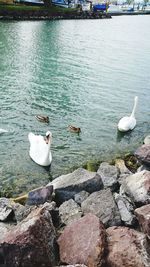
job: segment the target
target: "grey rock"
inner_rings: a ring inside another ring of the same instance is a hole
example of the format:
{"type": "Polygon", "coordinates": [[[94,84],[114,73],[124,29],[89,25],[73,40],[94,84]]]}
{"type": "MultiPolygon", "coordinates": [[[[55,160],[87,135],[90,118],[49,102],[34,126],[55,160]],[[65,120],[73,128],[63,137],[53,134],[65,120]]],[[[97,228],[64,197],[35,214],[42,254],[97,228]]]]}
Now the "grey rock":
{"type": "Polygon", "coordinates": [[[15,224],[5,223],[7,222],[3,223],[5,222],[0,222],[0,243],[2,239],[3,240],[9,231],[13,230],[14,226],[15,226],[15,224]]]}
{"type": "Polygon", "coordinates": [[[142,172],[138,172],[127,177],[126,178],[122,184],[120,188],[120,192],[122,195],[125,194],[130,197],[131,200],[135,203],[139,205],[148,204],[150,203],[150,193],[149,195],[150,189],[150,172],[148,171],[140,171],[142,172]]]}
{"type": "Polygon", "coordinates": [[[115,200],[116,202],[120,213],[121,219],[125,224],[125,225],[129,226],[130,224],[130,226],[135,224],[136,223],[136,219],[134,213],[134,211],[135,207],[133,202],[132,204],[132,202],[127,196],[123,196],[116,193],[114,194],[115,200]]]}
{"type": "Polygon", "coordinates": [[[82,168],[79,168],[73,172],[66,175],[63,175],[59,177],[52,181],[49,185],[53,185],[55,192],[55,201],[59,203],[63,203],[65,201],[69,200],[70,198],[74,198],[75,194],[79,193],[79,192],[84,190],[90,193],[100,190],[103,186],[103,184],[100,176],[95,172],[91,172],[86,170],[82,168]]]}
{"type": "Polygon", "coordinates": [[[79,204],[80,206],[81,204],[89,195],[89,193],[83,190],[83,191],[80,192],[75,195],[74,198],[75,202],[79,204]]]}
{"type": "Polygon", "coordinates": [[[0,221],[5,221],[9,219],[11,215],[11,217],[13,217],[13,213],[12,202],[11,203],[10,199],[4,198],[0,198],[0,221]]]}
{"type": "Polygon", "coordinates": [[[82,214],[82,212],[80,206],[72,199],[69,200],[60,205],[59,210],[59,215],[61,220],[61,224],[62,223],[66,225],[69,224],[73,221],[77,219],[81,218],[82,214]]]}
{"type": "Polygon", "coordinates": [[[33,190],[28,193],[28,196],[26,204],[29,205],[36,205],[43,204],[48,201],[51,201],[52,197],[53,190],[53,186],[51,185],[49,186],[43,187],[33,190]]]}
{"type": "Polygon", "coordinates": [[[108,188],[108,187],[112,189],[113,191],[117,188],[118,184],[118,178],[119,174],[118,169],[117,167],[109,164],[110,163],[104,162],[102,163],[101,163],[97,171],[97,173],[101,176],[103,184],[104,184],[104,188],[108,188]]]}
{"type": "Polygon", "coordinates": [[[90,213],[94,214],[98,217],[99,217],[105,226],[106,227],[112,226],[115,225],[121,225],[121,221],[119,211],[115,202],[112,194],[110,189],[109,188],[107,189],[92,193],[86,200],[82,202],[81,207],[84,214],[90,213]]]}

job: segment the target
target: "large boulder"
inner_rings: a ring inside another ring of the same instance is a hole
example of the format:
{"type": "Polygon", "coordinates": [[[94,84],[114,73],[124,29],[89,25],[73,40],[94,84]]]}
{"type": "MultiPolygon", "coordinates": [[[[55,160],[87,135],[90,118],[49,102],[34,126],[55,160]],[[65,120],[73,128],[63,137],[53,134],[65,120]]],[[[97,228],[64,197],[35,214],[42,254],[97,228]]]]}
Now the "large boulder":
{"type": "Polygon", "coordinates": [[[60,253],[60,258],[61,262],[72,265],[77,264],[84,264],[90,267],[100,267],[104,264],[104,259],[105,245],[106,247],[105,240],[106,239],[105,230],[103,225],[100,221],[99,218],[92,214],[88,214],[80,219],[75,221],[66,227],[61,235],[58,240],[59,247],[60,253]]]}
{"type": "Polygon", "coordinates": [[[150,144],[144,144],[135,151],[135,155],[139,161],[143,164],[150,166],[150,144]]]}
{"type": "Polygon", "coordinates": [[[150,172],[148,171],[141,171],[127,177],[126,178],[120,188],[120,192],[123,192],[130,197],[133,201],[133,202],[139,204],[137,205],[149,204],[150,202],[150,172]]]}
{"type": "Polygon", "coordinates": [[[102,162],[99,167],[97,171],[97,173],[101,176],[103,184],[104,184],[104,188],[111,188],[112,191],[116,191],[115,190],[118,186],[118,182],[119,172],[117,167],[109,164],[110,163],[104,162],[102,162]]]}
{"type": "Polygon", "coordinates": [[[74,198],[75,194],[79,193],[80,191],[84,190],[90,193],[100,190],[103,186],[103,184],[100,176],[95,172],[91,172],[86,170],[82,168],[79,168],[73,172],[66,175],[63,175],[57,178],[50,183],[52,185],[53,185],[55,192],[55,198],[56,202],[61,203],[62,203],[65,201],[71,199],[69,198],[74,198]]]}
{"type": "Polygon", "coordinates": [[[82,202],[81,207],[84,214],[90,213],[94,214],[98,217],[99,217],[105,226],[106,227],[117,225],[121,225],[120,215],[116,204],[114,200],[113,196],[110,189],[109,188],[107,189],[101,190],[97,192],[92,193],[86,200],[82,202]]]}
{"type": "Polygon", "coordinates": [[[150,239],[150,204],[146,205],[136,209],[135,212],[136,215],[138,220],[141,227],[141,230],[146,234],[149,239],[150,239]]]}
{"type": "Polygon", "coordinates": [[[108,251],[107,262],[106,266],[109,267],[149,267],[150,265],[150,258],[148,244],[146,238],[146,236],[142,233],[134,230],[127,227],[111,227],[107,229],[107,233],[108,237],[107,239],[108,243],[108,251]]]}
{"type": "Polygon", "coordinates": [[[46,206],[42,208],[38,208],[30,213],[27,218],[26,218],[13,228],[13,231],[8,232],[4,239],[1,240],[0,249],[6,267],[39,267],[43,266],[48,267],[46,266],[53,267],[56,263],[56,249],[57,249],[55,240],[56,236],[52,221],[51,216],[46,206]]]}

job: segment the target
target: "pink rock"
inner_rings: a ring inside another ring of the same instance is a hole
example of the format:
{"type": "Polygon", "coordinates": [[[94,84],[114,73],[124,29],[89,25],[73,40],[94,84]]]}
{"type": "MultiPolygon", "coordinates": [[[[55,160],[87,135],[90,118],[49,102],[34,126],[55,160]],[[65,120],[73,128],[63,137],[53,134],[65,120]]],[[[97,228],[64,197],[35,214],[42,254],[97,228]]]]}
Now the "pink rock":
{"type": "Polygon", "coordinates": [[[3,256],[6,266],[13,267],[19,267],[17,266],[24,267],[50,267],[55,265],[55,230],[53,226],[51,216],[46,206],[43,208],[38,208],[32,212],[11,231],[5,236],[4,240],[1,240],[1,248],[3,252],[3,256]]]}
{"type": "Polygon", "coordinates": [[[146,237],[143,233],[137,231],[132,229],[130,229],[127,227],[111,227],[107,229],[108,239],[108,246],[107,267],[149,267],[150,265],[150,257],[148,253],[148,247],[146,237]]]}
{"type": "Polygon", "coordinates": [[[149,204],[147,205],[146,205],[136,209],[134,212],[135,212],[135,216],[136,215],[142,230],[150,239],[150,204],[149,204]]]}
{"type": "Polygon", "coordinates": [[[71,265],[78,264],[83,264],[88,266],[89,267],[101,267],[104,261],[105,238],[105,230],[103,225],[97,216],[96,216],[92,214],[87,214],[87,215],[75,221],[66,227],[61,235],[58,240],[59,247],[60,251],[60,256],[61,262],[66,263],[71,265]]]}

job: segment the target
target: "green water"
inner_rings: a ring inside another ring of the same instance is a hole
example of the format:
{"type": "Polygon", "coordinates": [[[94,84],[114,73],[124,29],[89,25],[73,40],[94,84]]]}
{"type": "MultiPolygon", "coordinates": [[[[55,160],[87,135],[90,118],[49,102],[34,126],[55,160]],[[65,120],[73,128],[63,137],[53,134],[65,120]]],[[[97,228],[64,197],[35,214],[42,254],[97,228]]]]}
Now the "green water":
{"type": "Polygon", "coordinates": [[[106,20],[86,20],[34,21],[0,22],[0,127],[9,131],[0,135],[0,168],[1,188],[9,187],[16,192],[14,188],[18,187],[17,194],[47,183],[49,179],[68,172],[76,167],[81,166],[87,161],[102,160],[119,155],[129,150],[133,151],[141,144],[145,136],[150,133],[150,72],[150,16],[121,16],[106,20]],[[49,128],[53,134],[52,153],[53,160],[50,171],[35,164],[29,157],[29,144],[27,136],[30,131],[44,135],[49,128]],[[135,94],[139,96],[139,101],[136,113],[137,125],[133,131],[120,137],[117,131],[117,123],[122,116],[130,114],[132,109],[135,94]],[[49,115],[50,124],[44,124],[34,119],[37,114],[49,115]],[[79,135],[70,132],[66,129],[70,124],[82,128],[79,135]]]}

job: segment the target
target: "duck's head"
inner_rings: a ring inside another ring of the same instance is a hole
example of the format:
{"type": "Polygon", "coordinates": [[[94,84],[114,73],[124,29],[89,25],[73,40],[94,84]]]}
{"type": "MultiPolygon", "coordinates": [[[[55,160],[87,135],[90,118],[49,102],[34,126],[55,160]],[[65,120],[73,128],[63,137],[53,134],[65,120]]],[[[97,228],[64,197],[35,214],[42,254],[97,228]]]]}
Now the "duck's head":
{"type": "Polygon", "coordinates": [[[46,144],[51,143],[52,139],[52,133],[49,131],[46,132],[46,137],[45,138],[46,144]]]}

